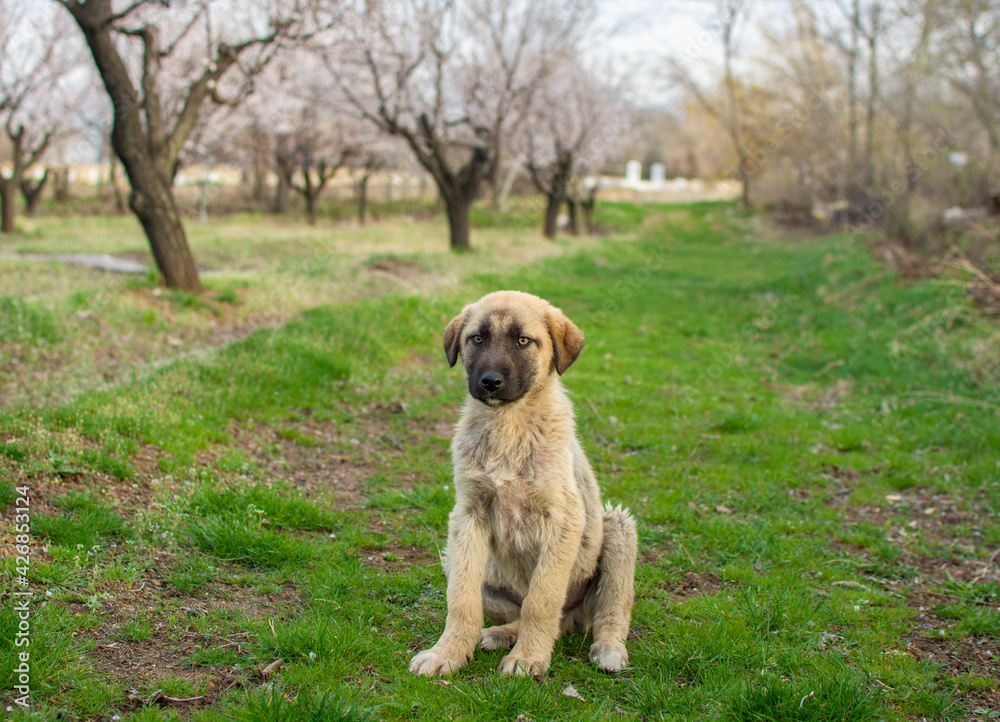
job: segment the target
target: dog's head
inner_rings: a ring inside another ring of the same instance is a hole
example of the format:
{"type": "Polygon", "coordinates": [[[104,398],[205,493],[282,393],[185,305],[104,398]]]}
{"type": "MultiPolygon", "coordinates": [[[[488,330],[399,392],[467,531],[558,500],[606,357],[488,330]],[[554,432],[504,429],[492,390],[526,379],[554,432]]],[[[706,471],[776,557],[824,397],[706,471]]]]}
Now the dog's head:
{"type": "Polygon", "coordinates": [[[516,401],[554,373],[562,374],[578,357],[584,342],[583,333],[557,308],[537,296],[515,291],[500,291],[485,296],[475,303],[467,306],[445,328],[443,337],[444,347],[450,365],[454,366],[459,356],[463,358],[470,395],[493,408],[516,401]]]}

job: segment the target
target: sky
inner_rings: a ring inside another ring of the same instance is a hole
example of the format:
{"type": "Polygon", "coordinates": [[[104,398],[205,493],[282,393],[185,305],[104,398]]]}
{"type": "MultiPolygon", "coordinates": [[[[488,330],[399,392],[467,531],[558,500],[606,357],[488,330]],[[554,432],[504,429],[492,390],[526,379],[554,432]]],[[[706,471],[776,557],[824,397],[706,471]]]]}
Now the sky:
{"type": "MultiPolygon", "coordinates": [[[[610,59],[617,72],[627,73],[637,104],[646,106],[671,107],[680,95],[666,83],[663,77],[666,57],[679,57],[689,63],[695,76],[707,81],[721,61],[721,46],[711,29],[716,16],[713,0],[606,0],[600,6],[598,21],[601,33],[612,28],[611,37],[596,52],[610,59]]],[[[740,49],[752,52],[761,46],[760,34],[755,30],[765,19],[772,25],[779,22],[788,6],[785,0],[748,0],[750,7],[749,25],[740,49]]]]}

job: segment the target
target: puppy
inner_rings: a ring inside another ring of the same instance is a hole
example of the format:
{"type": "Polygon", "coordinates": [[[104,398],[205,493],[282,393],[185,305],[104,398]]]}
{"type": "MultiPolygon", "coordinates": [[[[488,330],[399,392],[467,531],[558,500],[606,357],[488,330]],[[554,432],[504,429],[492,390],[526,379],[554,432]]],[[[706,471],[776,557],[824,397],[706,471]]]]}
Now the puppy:
{"type": "Polygon", "coordinates": [[[477,641],[484,650],[513,647],[498,667],[502,674],[541,676],[548,670],[555,641],[564,632],[594,630],[590,658],[602,671],[620,671],[629,664],[625,645],[633,600],[637,539],[635,523],[627,509],[602,507],[597,482],[576,435],[573,409],[559,378],[579,356],[585,340],[581,331],[558,309],[539,297],[519,292],[501,290],[465,307],[444,329],[444,347],[450,366],[463,357],[469,392],[452,444],[456,502],[449,519],[448,542],[442,560],[447,579],[447,618],[443,634],[434,646],[417,654],[410,663],[411,673],[430,676],[453,673],[471,660],[477,641]],[[495,625],[483,630],[483,613],[495,625]]]}

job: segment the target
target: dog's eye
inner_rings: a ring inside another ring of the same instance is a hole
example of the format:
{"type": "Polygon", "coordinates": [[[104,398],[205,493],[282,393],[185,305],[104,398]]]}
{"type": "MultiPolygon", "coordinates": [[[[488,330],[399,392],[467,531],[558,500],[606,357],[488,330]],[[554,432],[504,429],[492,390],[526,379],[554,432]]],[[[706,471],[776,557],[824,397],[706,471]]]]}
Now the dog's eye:
{"type": "Polygon", "coordinates": [[[476,335],[472,337],[473,342],[478,345],[482,343],[484,338],[480,335],[476,335]]]}
{"type": "Polygon", "coordinates": [[[526,337],[523,336],[519,337],[518,342],[517,342],[519,346],[526,346],[531,343],[531,339],[530,339],[526,337]]]}

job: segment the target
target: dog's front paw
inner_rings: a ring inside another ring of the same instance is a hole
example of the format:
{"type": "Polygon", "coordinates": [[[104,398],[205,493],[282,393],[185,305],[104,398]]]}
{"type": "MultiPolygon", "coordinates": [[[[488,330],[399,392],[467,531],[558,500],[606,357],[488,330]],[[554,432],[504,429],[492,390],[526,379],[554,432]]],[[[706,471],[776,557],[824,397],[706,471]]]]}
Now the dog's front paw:
{"type": "Polygon", "coordinates": [[[509,625],[502,625],[483,629],[480,635],[480,648],[484,650],[491,651],[508,648],[512,646],[516,641],[516,635],[511,629],[509,625]]]}
{"type": "Polygon", "coordinates": [[[507,675],[541,677],[545,674],[550,664],[550,659],[529,659],[515,653],[512,653],[503,658],[501,662],[498,670],[501,674],[507,675]]]}
{"type": "Polygon", "coordinates": [[[444,654],[435,647],[419,653],[412,658],[409,668],[411,673],[422,676],[441,676],[451,674],[465,665],[469,660],[468,656],[462,657],[444,654]]]}
{"type": "Polygon", "coordinates": [[[591,648],[589,654],[590,660],[596,664],[599,669],[606,672],[620,672],[628,666],[628,655],[625,646],[620,642],[605,642],[594,643],[591,648]]]}

